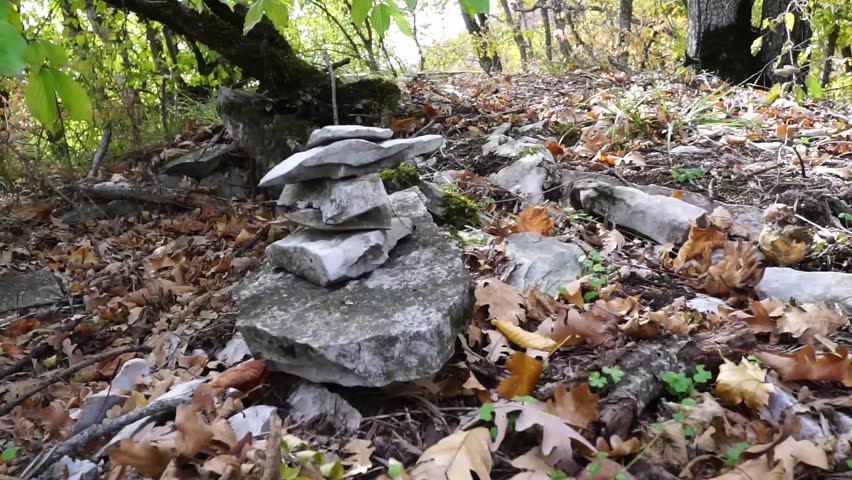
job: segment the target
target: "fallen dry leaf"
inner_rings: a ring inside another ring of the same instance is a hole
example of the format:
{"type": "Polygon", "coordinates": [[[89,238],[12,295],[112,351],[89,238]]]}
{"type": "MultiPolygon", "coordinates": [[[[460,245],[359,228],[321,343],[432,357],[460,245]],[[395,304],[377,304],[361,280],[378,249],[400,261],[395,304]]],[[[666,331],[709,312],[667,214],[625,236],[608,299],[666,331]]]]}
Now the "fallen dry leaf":
{"type": "Polygon", "coordinates": [[[715,392],[718,397],[729,404],[734,405],[745,403],[749,408],[756,409],[767,404],[769,400],[769,394],[774,392],[775,388],[772,384],[765,382],[766,371],[762,369],[757,365],[743,358],[738,365],[726,359],[720,367],[716,380],[716,387],[715,392]]]}
{"type": "Polygon", "coordinates": [[[468,431],[459,431],[443,439],[423,452],[410,474],[411,478],[415,480],[455,479],[462,480],[475,480],[471,472],[475,472],[479,480],[490,480],[490,473],[492,465],[491,453],[489,449],[490,434],[488,428],[479,427],[468,431]]]}
{"type": "Polygon", "coordinates": [[[557,348],[559,344],[550,338],[540,334],[527,331],[509,321],[494,319],[491,323],[512,342],[524,348],[546,351],[550,352],[557,348]]]}
{"type": "Polygon", "coordinates": [[[548,214],[547,208],[543,207],[528,207],[519,214],[513,227],[513,231],[518,233],[525,232],[532,232],[547,236],[553,228],[554,225],[548,214]]]}
{"type": "Polygon", "coordinates": [[[848,317],[823,303],[818,304],[788,305],[784,310],[782,315],[777,320],[777,333],[789,333],[803,344],[813,343],[817,335],[828,336],[848,324],[848,317]]]}
{"type": "Polygon", "coordinates": [[[501,381],[496,390],[500,396],[509,400],[517,396],[527,396],[531,394],[542,372],[543,362],[522,352],[514,352],[506,362],[506,367],[512,374],[501,381]]]}
{"type": "Polygon", "coordinates": [[[196,406],[191,404],[182,404],[177,407],[175,419],[175,427],[177,431],[176,440],[176,445],[179,453],[186,457],[191,458],[209,445],[214,435],[209,425],[205,422],[196,406]]]}
{"type": "Polygon", "coordinates": [[[563,385],[559,385],[555,388],[553,401],[548,400],[546,407],[546,411],[559,417],[569,424],[576,427],[586,429],[590,423],[598,420],[598,406],[599,396],[591,392],[590,387],[588,383],[584,383],[574,386],[569,392],[563,385]]]}
{"type": "Polygon", "coordinates": [[[556,469],[548,463],[548,459],[542,452],[540,447],[535,447],[526,453],[512,460],[511,465],[516,468],[524,471],[513,476],[510,480],[551,480],[551,473],[556,469]]]}
{"type": "Polygon", "coordinates": [[[110,448],[107,452],[111,463],[115,465],[121,465],[135,467],[141,474],[151,477],[159,477],[167,467],[173,456],[172,452],[168,450],[149,443],[136,442],[136,441],[125,439],[120,441],[118,445],[110,448]]]}
{"type": "Polygon", "coordinates": [[[225,371],[216,377],[210,382],[210,386],[217,389],[225,390],[229,388],[234,388],[246,392],[251,390],[261,384],[265,376],[267,364],[266,359],[256,359],[244,362],[225,371]]]}
{"type": "Polygon", "coordinates": [[[603,237],[603,247],[600,252],[602,256],[607,257],[613,252],[621,249],[625,245],[626,240],[622,234],[618,230],[612,229],[603,237]]]}
{"type": "Polygon", "coordinates": [[[543,410],[541,405],[536,403],[530,404],[512,401],[501,401],[494,404],[494,424],[497,429],[497,434],[492,443],[491,447],[492,451],[496,451],[504,439],[509,429],[508,415],[514,412],[520,412],[514,426],[516,431],[523,431],[534,425],[541,427],[542,431],[542,440],[541,449],[543,454],[547,456],[550,462],[554,463],[572,458],[573,454],[572,440],[584,446],[590,451],[595,451],[594,446],[577,431],[563,422],[561,418],[543,410]]]}
{"type": "Polygon", "coordinates": [[[642,444],[638,438],[631,438],[626,441],[622,440],[620,436],[616,435],[612,435],[608,443],[603,437],[598,437],[596,444],[598,450],[608,453],[608,457],[623,457],[636,454],[641,450],[642,444]]]}
{"type": "Polygon", "coordinates": [[[526,319],[526,312],[524,308],[526,304],[524,296],[513,287],[497,279],[488,279],[479,283],[475,291],[476,308],[487,307],[487,319],[495,318],[517,324],[524,322],[526,319]]]}
{"type": "Polygon", "coordinates": [[[351,477],[361,475],[369,471],[372,466],[370,458],[375,450],[372,446],[372,441],[364,439],[352,439],[343,447],[343,451],[350,455],[341,462],[351,467],[344,475],[344,477],[351,477]]]}
{"type": "Polygon", "coordinates": [[[778,354],[769,352],[756,352],[755,355],[764,363],[778,372],[784,381],[808,380],[815,381],[832,381],[841,382],[848,386],[852,386],[852,366],[849,362],[848,351],[844,348],[839,348],[833,353],[824,354],[817,356],[813,345],[807,345],[801,349],[789,355],[778,354]]]}

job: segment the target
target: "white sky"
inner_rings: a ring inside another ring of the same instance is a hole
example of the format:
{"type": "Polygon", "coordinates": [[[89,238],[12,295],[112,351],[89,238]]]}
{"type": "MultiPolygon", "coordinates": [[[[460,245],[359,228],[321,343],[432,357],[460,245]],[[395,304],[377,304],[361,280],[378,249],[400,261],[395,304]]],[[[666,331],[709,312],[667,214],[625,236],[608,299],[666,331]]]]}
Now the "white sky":
{"type": "MultiPolygon", "coordinates": [[[[442,43],[457,36],[466,31],[457,0],[449,0],[444,7],[418,5],[416,10],[417,16],[417,25],[418,37],[423,48],[442,43]]],[[[392,45],[397,56],[410,67],[416,68],[420,62],[415,42],[412,38],[403,34],[393,25],[388,33],[388,45],[392,45]]]]}

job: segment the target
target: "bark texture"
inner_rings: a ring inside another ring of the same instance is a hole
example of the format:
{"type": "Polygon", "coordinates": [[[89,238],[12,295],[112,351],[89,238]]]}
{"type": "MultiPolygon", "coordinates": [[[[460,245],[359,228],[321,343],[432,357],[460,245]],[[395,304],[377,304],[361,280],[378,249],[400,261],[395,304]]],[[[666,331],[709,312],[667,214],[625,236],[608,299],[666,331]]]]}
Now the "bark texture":
{"type": "Polygon", "coordinates": [[[760,58],[763,65],[761,84],[769,85],[791,80],[797,83],[803,83],[807,73],[806,67],[799,70],[798,54],[807,48],[812,34],[809,22],[802,20],[802,12],[797,3],[789,0],[764,0],[762,8],[762,19],[781,19],[774,29],[770,29],[764,34],[760,52],[760,58]],[[792,13],[795,19],[793,31],[788,33],[783,17],[787,12],[792,13]],[[789,75],[778,75],[779,70],[783,71],[788,66],[794,67],[789,75]]]}
{"type": "Polygon", "coordinates": [[[760,70],[760,65],[757,59],[751,55],[750,47],[759,34],[750,26],[752,4],[750,0],[688,0],[688,18],[686,64],[715,72],[721,77],[733,82],[740,82],[746,80],[760,70]]]}

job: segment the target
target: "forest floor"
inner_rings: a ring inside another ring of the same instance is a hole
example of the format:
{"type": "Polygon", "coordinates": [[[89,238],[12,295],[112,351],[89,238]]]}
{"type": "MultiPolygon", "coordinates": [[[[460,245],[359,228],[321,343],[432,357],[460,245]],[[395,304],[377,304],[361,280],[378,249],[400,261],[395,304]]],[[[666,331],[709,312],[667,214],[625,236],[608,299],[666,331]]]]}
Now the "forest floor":
{"type": "MultiPolygon", "coordinates": [[[[22,182],[14,193],[0,197],[0,282],[47,268],[62,281],[63,289],[36,306],[0,310],[0,475],[35,479],[64,454],[92,460],[97,466],[68,465],[70,472],[87,470],[105,478],[134,478],[130,471],[157,478],[380,478],[442,478],[474,478],[485,479],[848,478],[852,475],[852,416],[848,416],[852,369],[847,350],[852,342],[844,301],[801,282],[802,300],[759,298],[756,290],[766,266],[781,265],[831,275],[852,272],[852,111],[823,101],[798,102],[773,92],[727,85],[714,79],[594,72],[561,77],[536,75],[493,77],[472,74],[419,76],[404,81],[404,105],[391,126],[400,136],[439,133],[447,138],[446,147],[418,167],[423,178],[454,169],[454,189],[479,205],[483,226],[459,232],[465,262],[477,280],[475,319],[459,339],[456,356],[432,379],[380,389],[330,387],[363,416],[357,432],[345,434],[335,415],[308,421],[290,419],[287,397],[299,378],[265,371],[262,360],[233,365],[226,346],[234,332],[235,307],[228,294],[234,284],[263,260],[264,247],[287,232],[272,223],[274,202],[260,197],[223,202],[201,190],[164,202],[139,203],[136,210],[102,220],[60,221],[68,211],[95,204],[84,188],[49,178],[22,182]],[[721,206],[693,223],[684,244],[660,246],[637,229],[614,225],[608,213],[586,208],[567,171],[605,175],[623,187],[661,186],[670,197],[721,206]],[[553,297],[534,289],[526,294],[504,282],[512,265],[501,240],[516,232],[534,232],[582,247],[582,276],[553,297]],[[519,159],[482,150],[497,129],[509,122],[505,135],[544,145],[550,153],[542,203],[533,206],[513,188],[499,187],[488,177],[519,159]],[[74,430],[86,399],[107,387],[121,369],[136,357],[148,360],[144,374],[132,375],[124,395],[98,412],[120,426],[139,409],[157,407],[162,419],[139,435],[98,451],[120,428],[74,430]],[[285,434],[284,470],[264,477],[276,454],[263,436],[239,436],[225,419],[251,404],[277,406],[284,426],[273,422],[272,436],[285,434]],[[191,405],[153,401],[177,385],[196,379],[210,380],[195,390],[191,405]],[[767,208],[781,202],[756,230],[738,225],[740,207],[767,208]]],[[[151,181],[149,165],[107,164],[111,174],[138,184],[151,181]]],[[[164,149],[145,151],[157,155],[199,135],[192,130],[164,149]]]]}

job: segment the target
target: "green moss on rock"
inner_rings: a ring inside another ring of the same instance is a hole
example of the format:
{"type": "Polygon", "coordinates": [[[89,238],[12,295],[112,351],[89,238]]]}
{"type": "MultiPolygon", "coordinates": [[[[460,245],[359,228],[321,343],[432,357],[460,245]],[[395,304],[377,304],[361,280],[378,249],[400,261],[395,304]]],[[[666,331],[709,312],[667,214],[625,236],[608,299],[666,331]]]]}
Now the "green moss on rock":
{"type": "Polygon", "coordinates": [[[444,219],[448,225],[456,229],[462,229],[469,225],[476,227],[480,227],[481,223],[476,204],[466,197],[456,192],[445,191],[442,196],[440,206],[444,219]]]}
{"type": "Polygon", "coordinates": [[[419,181],[419,175],[416,168],[403,164],[393,169],[387,169],[380,172],[380,177],[384,184],[386,190],[390,193],[403,190],[417,185],[419,181]]]}

